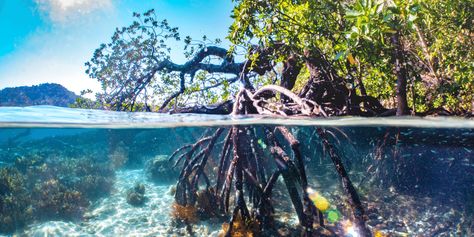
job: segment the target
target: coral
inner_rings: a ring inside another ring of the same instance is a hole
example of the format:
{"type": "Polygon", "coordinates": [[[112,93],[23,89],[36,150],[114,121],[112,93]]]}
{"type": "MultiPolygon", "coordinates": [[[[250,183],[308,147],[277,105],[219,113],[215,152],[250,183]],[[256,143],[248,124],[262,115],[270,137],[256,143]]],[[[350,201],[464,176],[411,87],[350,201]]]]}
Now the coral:
{"type": "Polygon", "coordinates": [[[109,194],[112,188],[115,176],[113,169],[105,162],[98,162],[93,158],[83,158],[79,159],[65,159],[56,164],[49,164],[56,170],[54,178],[58,179],[67,187],[81,192],[86,198],[92,201],[109,194]]]}
{"type": "Polygon", "coordinates": [[[145,187],[143,184],[137,183],[135,186],[127,191],[127,203],[134,206],[140,206],[144,204],[146,199],[145,198],[145,187]]]}
{"type": "MultiPolygon", "coordinates": [[[[91,133],[95,136],[73,136],[38,139],[25,141],[20,145],[11,145],[8,149],[8,153],[2,153],[2,158],[9,167],[0,168],[0,233],[11,233],[34,221],[61,220],[79,220],[91,203],[99,198],[107,195],[111,192],[115,175],[114,168],[107,158],[107,149],[103,149],[105,138],[99,134],[91,133]]],[[[116,165],[123,163],[120,156],[116,165]]]]}
{"type": "Polygon", "coordinates": [[[26,157],[27,156],[22,156],[16,157],[15,161],[14,159],[15,168],[16,168],[21,172],[25,172],[32,167],[38,166],[43,164],[45,160],[43,157],[36,155],[38,154],[33,154],[33,155],[26,157]]]}
{"type": "Polygon", "coordinates": [[[83,196],[92,201],[109,194],[112,188],[115,174],[112,168],[106,162],[97,162],[92,158],[85,158],[85,157],[78,159],[58,157],[54,159],[36,159],[32,158],[26,160],[36,160],[34,165],[30,165],[23,168],[30,186],[34,188],[38,183],[42,183],[49,180],[54,179],[69,189],[80,192],[83,196]]]}
{"type": "Polygon", "coordinates": [[[171,183],[176,182],[179,174],[176,170],[173,169],[172,165],[168,160],[167,156],[166,156],[159,155],[154,158],[150,160],[146,163],[146,171],[148,178],[158,183],[171,183]]]}
{"type": "Polygon", "coordinates": [[[220,213],[214,204],[216,200],[212,187],[207,189],[203,189],[198,191],[196,197],[196,201],[194,205],[189,205],[184,206],[177,203],[173,203],[172,210],[171,216],[172,214],[173,219],[186,223],[196,223],[196,222],[214,217],[218,217],[220,213]]]}
{"type": "Polygon", "coordinates": [[[35,216],[39,219],[43,220],[60,219],[65,219],[69,220],[74,219],[79,219],[82,215],[89,203],[79,191],[69,189],[63,185],[56,179],[51,179],[37,184],[33,191],[33,205],[35,208],[35,216]]]}
{"type": "Polygon", "coordinates": [[[31,210],[29,201],[30,199],[25,184],[25,178],[16,168],[1,168],[0,171],[0,233],[10,233],[23,226],[31,219],[31,210]]]}
{"type": "Polygon", "coordinates": [[[44,220],[59,219],[80,219],[91,201],[110,193],[113,184],[114,174],[113,170],[105,163],[99,163],[89,158],[85,157],[78,159],[51,156],[47,158],[42,158],[42,156],[32,155],[18,158],[15,163],[25,174],[25,178],[28,183],[27,185],[31,191],[31,202],[33,209],[34,219],[44,220]]]}
{"type": "Polygon", "coordinates": [[[172,211],[171,216],[172,214],[173,219],[187,223],[195,223],[198,221],[197,208],[191,205],[185,206],[179,205],[178,203],[174,203],[172,207],[172,211]]]}
{"type": "MultiPolygon", "coordinates": [[[[258,221],[254,219],[251,219],[246,222],[243,221],[241,215],[237,215],[235,219],[233,221],[233,226],[231,231],[230,236],[237,237],[250,237],[259,236],[260,232],[259,230],[260,225],[258,221]]],[[[223,223],[222,225],[222,229],[219,233],[218,236],[220,237],[224,237],[229,230],[230,225],[228,224],[230,223],[223,223]]]]}
{"type": "Polygon", "coordinates": [[[87,175],[83,177],[78,177],[78,179],[75,183],[74,188],[84,194],[88,199],[95,200],[98,198],[108,195],[111,191],[113,184],[114,179],[111,177],[106,177],[95,175],[87,175]]]}

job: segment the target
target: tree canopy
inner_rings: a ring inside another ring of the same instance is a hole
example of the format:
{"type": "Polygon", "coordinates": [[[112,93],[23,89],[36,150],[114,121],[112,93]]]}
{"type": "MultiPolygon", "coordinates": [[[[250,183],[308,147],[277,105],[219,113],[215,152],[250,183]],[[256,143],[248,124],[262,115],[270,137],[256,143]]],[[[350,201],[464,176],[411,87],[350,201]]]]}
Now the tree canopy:
{"type": "MultiPolygon", "coordinates": [[[[142,14],[134,13],[135,20],[129,27],[117,28],[110,42],[100,46],[86,65],[89,76],[101,82],[103,91],[96,97],[106,108],[118,110],[146,110],[151,111],[177,109],[194,105],[203,105],[229,101],[241,86],[254,91],[263,85],[277,84],[321,105],[330,104],[332,114],[379,115],[384,113],[388,115],[397,108],[396,114],[425,114],[439,109],[454,115],[473,111],[474,78],[474,2],[459,0],[321,0],[317,1],[303,0],[236,0],[232,15],[234,22],[230,27],[227,39],[233,44],[227,49],[219,46],[220,40],[210,40],[205,37],[198,41],[186,36],[183,41],[187,62],[183,64],[174,63],[170,56],[170,41],[181,41],[178,29],[169,25],[166,20],[160,20],[152,9],[142,14]]],[[[281,100],[289,99],[282,95],[281,100]]]]}
{"type": "MultiPolygon", "coordinates": [[[[472,108],[473,80],[472,76],[474,61],[472,46],[474,42],[473,31],[473,9],[474,5],[473,1],[429,0],[405,0],[385,1],[367,0],[347,1],[343,0],[331,1],[293,1],[289,0],[273,1],[261,1],[239,0],[233,14],[235,21],[231,28],[229,39],[235,43],[255,42],[250,39],[257,39],[258,44],[269,45],[282,42],[296,55],[305,60],[305,51],[320,53],[346,82],[359,89],[359,93],[371,95],[381,100],[389,107],[394,106],[397,91],[395,87],[397,74],[394,70],[396,51],[400,51],[405,80],[408,80],[409,102],[411,108],[418,112],[441,107],[453,112],[462,112],[472,108]],[[393,42],[396,37],[399,44],[393,42]]],[[[284,60],[288,52],[284,51],[277,55],[280,60],[284,60]]]]}
{"type": "Polygon", "coordinates": [[[183,64],[177,64],[171,61],[170,56],[171,49],[166,43],[182,40],[176,28],[171,27],[166,20],[159,21],[153,9],[142,14],[134,13],[136,20],[130,26],[116,29],[110,43],[101,45],[95,52],[93,58],[85,64],[88,68],[86,72],[90,77],[98,80],[102,85],[103,92],[98,94],[97,98],[107,107],[118,110],[136,110],[145,109],[152,110],[152,105],[158,105],[160,110],[173,106],[184,106],[189,101],[199,104],[216,102],[220,99],[227,99],[232,91],[236,89],[230,85],[238,80],[247,81],[249,65],[244,62],[236,63],[233,55],[223,48],[215,46],[220,40],[210,41],[205,37],[200,41],[192,40],[189,36],[184,39],[186,57],[188,61],[183,64]]]}

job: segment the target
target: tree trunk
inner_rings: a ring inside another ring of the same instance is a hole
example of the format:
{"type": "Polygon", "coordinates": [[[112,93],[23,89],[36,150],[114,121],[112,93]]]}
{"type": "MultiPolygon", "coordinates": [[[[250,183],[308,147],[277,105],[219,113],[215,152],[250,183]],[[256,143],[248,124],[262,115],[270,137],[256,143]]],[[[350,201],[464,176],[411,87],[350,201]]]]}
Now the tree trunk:
{"type": "MultiPolygon", "coordinates": [[[[282,76],[281,80],[280,85],[281,86],[289,90],[291,90],[294,86],[298,75],[301,69],[301,64],[300,66],[295,55],[292,55],[284,62],[283,67],[282,76]]],[[[281,97],[281,101],[285,103],[285,102],[289,102],[289,98],[283,95],[281,97]]]]}
{"type": "Polygon", "coordinates": [[[331,63],[318,49],[311,50],[305,50],[304,61],[310,75],[310,77],[308,81],[302,89],[299,94],[300,97],[311,100],[321,105],[330,105],[335,112],[330,115],[336,115],[343,114],[348,105],[349,95],[349,90],[345,84],[344,79],[339,76],[331,63]]]}
{"type": "Polygon", "coordinates": [[[364,85],[361,78],[359,76],[358,78],[357,76],[356,81],[359,87],[360,92],[362,96],[367,96],[367,93],[364,85]]]}
{"type": "Polygon", "coordinates": [[[471,109],[471,113],[473,117],[474,115],[474,99],[472,102],[471,109]]]}
{"type": "Polygon", "coordinates": [[[400,40],[400,36],[399,31],[391,37],[391,42],[394,47],[394,52],[393,59],[395,68],[394,69],[397,79],[396,98],[397,96],[397,109],[396,116],[409,115],[409,110],[407,100],[407,89],[406,91],[407,83],[407,72],[404,64],[404,60],[403,49],[400,40]]]}

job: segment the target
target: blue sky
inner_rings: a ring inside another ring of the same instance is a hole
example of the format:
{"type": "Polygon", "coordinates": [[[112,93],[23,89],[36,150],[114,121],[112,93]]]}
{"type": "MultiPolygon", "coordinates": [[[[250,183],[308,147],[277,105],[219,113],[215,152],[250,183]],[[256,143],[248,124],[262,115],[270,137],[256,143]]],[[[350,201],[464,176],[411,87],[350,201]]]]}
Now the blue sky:
{"type": "MultiPolygon", "coordinates": [[[[91,58],[93,52],[100,44],[109,42],[115,27],[125,26],[132,23],[132,12],[143,12],[154,7],[160,18],[167,19],[171,25],[179,27],[182,36],[189,35],[196,39],[205,34],[211,38],[225,38],[228,28],[232,21],[230,14],[232,7],[232,0],[0,0],[0,88],[25,85],[34,85],[47,82],[59,83],[78,94],[81,90],[89,88],[98,91],[100,87],[96,81],[89,78],[85,73],[84,63],[91,58]]],[[[179,62],[184,60],[180,53],[182,49],[177,45],[174,50],[172,56],[179,62]]]]}

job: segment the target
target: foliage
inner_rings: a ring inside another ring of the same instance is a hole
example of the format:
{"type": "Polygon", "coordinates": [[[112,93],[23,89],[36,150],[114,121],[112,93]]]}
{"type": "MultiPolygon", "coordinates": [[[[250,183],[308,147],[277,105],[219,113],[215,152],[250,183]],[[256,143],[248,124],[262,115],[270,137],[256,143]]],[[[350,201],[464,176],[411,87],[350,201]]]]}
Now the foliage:
{"type": "MultiPolygon", "coordinates": [[[[156,18],[154,11],[150,10],[141,15],[134,12],[135,21],[128,27],[117,28],[112,37],[112,42],[107,44],[101,44],[99,48],[95,51],[92,60],[85,64],[87,68],[86,72],[90,77],[98,80],[102,85],[103,93],[99,94],[97,99],[106,106],[112,104],[114,98],[122,96],[126,93],[133,91],[135,87],[139,87],[145,79],[146,75],[150,73],[152,67],[156,62],[168,59],[171,48],[166,45],[165,41],[169,39],[180,40],[177,28],[171,27],[166,20],[159,22],[156,18]]],[[[162,81],[155,84],[158,93],[162,93],[166,92],[169,79],[163,76],[162,81]]],[[[125,100],[125,105],[116,105],[127,107],[136,101],[125,100]]],[[[146,92],[143,99],[146,101],[147,97],[146,92]]]]}
{"type": "MultiPolygon", "coordinates": [[[[474,4],[468,1],[435,1],[431,0],[407,1],[399,1],[385,7],[383,3],[373,3],[376,1],[360,1],[371,5],[356,4],[352,11],[351,17],[356,26],[350,37],[357,40],[365,38],[364,43],[355,51],[360,53],[360,64],[364,63],[363,59],[371,59],[364,62],[378,67],[366,66],[367,84],[374,82],[379,78],[387,78],[391,75],[389,70],[381,71],[380,58],[370,58],[372,54],[368,49],[378,48],[385,52],[391,49],[384,44],[384,35],[397,30],[402,32],[408,67],[410,72],[411,84],[410,88],[412,95],[410,102],[416,111],[425,111],[432,108],[443,107],[454,112],[468,111],[471,107],[473,87],[472,77],[474,57],[471,48],[474,42],[472,35],[473,30],[472,23],[474,19],[472,12],[474,4]],[[357,35],[362,29],[366,29],[370,33],[357,35]],[[374,8],[381,9],[377,12],[367,11],[374,8]],[[453,16],[452,12],[460,12],[453,16]],[[371,76],[371,72],[377,74],[371,76]]],[[[370,91],[375,91],[380,86],[376,86],[370,91]]]]}
{"type": "Polygon", "coordinates": [[[418,57],[422,58],[423,65],[428,65],[431,72],[420,76],[429,83],[424,83],[426,92],[422,94],[429,106],[444,106],[456,111],[474,110],[472,103],[474,100],[474,77],[472,76],[474,71],[474,51],[472,50],[474,46],[474,2],[470,1],[454,0],[450,1],[444,0],[432,0],[428,1],[424,1],[420,13],[422,18],[419,25],[419,39],[423,38],[427,45],[425,50],[423,50],[423,44],[419,44],[417,52],[418,57]],[[435,85],[430,85],[430,82],[435,85]]]}
{"type": "MultiPolygon", "coordinates": [[[[385,1],[381,0],[331,1],[327,0],[317,1],[270,0],[264,1],[238,0],[233,13],[234,21],[228,38],[235,44],[244,44],[249,42],[268,45],[282,42],[303,59],[305,50],[319,51],[329,60],[340,75],[346,78],[348,84],[355,86],[355,78],[363,81],[368,94],[388,102],[392,101],[395,95],[395,76],[393,70],[393,47],[389,39],[396,33],[400,33],[406,60],[405,64],[409,73],[410,104],[418,112],[440,107],[459,113],[469,111],[472,105],[474,88],[472,76],[474,61],[472,46],[474,41],[473,32],[473,13],[474,5],[473,1],[447,0],[405,0],[385,1]]],[[[288,53],[284,51],[274,55],[277,59],[284,60],[288,53]]]]}
{"type": "MultiPolygon", "coordinates": [[[[312,49],[316,48],[326,50],[331,50],[333,43],[338,43],[343,36],[344,29],[340,26],[343,19],[339,16],[343,10],[343,1],[293,1],[289,0],[269,1],[263,1],[239,0],[233,12],[234,23],[230,29],[229,40],[236,44],[240,44],[248,42],[253,38],[257,38],[259,44],[268,45],[282,42],[288,46],[295,53],[302,55],[304,49],[312,49]],[[332,34],[337,30],[339,31],[339,35],[332,34]]],[[[287,56],[284,51],[283,54],[277,56],[283,57],[287,56]]]]}
{"type": "Polygon", "coordinates": [[[94,101],[94,100],[84,97],[88,94],[90,94],[94,92],[90,89],[86,89],[88,90],[82,90],[79,97],[77,97],[74,103],[70,105],[71,108],[75,108],[94,109],[101,109],[103,108],[101,104],[100,105],[99,100],[94,101]]]}
{"type": "MultiPolygon", "coordinates": [[[[181,86],[181,80],[189,81],[189,85],[181,92],[184,96],[168,102],[170,107],[182,106],[191,103],[206,104],[228,99],[231,93],[235,92],[237,88],[229,84],[237,80],[229,80],[228,76],[218,73],[211,73],[191,68],[187,71],[186,65],[178,65],[172,62],[170,58],[171,48],[168,44],[176,44],[181,38],[176,27],[171,27],[166,20],[159,21],[153,9],[142,14],[134,13],[135,21],[128,27],[117,28],[111,39],[110,43],[101,45],[95,52],[91,60],[85,64],[87,68],[86,72],[91,78],[96,79],[102,84],[103,91],[96,96],[97,101],[105,108],[120,110],[136,111],[145,110],[150,111],[159,110],[157,106],[175,93],[181,86]]],[[[205,35],[201,41],[194,41],[189,36],[184,39],[185,57],[190,60],[198,52],[209,46],[220,43],[219,39],[209,40],[205,35]]],[[[212,57],[205,57],[203,63],[210,64],[220,60],[212,57]]],[[[85,107],[89,106],[88,101],[80,101],[85,107]]]]}
{"type": "MultiPolygon", "coordinates": [[[[299,75],[292,90],[298,93],[308,81],[312,72],[302,65],[307,65],[311,58],[323,61],[342,79],[349,89],[355,89],[359,95],[377,97],[386,107],[393,107],[395,103],[397,74],[396,70],[397,52],[401,50],[402,66],[407,73],[402,76],[408,83],[408,102],[413,111],[422,112],[440,108],[459,114],[473,110],[474,81],[472,75],[474,71],[474,54],[472,48],[474,44],[474,2],[459,0],[324,0],[317,1],[302,0],[234,0],[235,4],[232,14],[234,22],[230,27],[228,39],[233,44],[226,56],[201,58],[202,62],[191,70],[183,69],[193,63],[194,57],[220,41],[212,41],[205,37],[200,41],[195,41],[188,37],[184,39],[184,54],[188,62],[182,65],[174,64],[170,58],[170,45],[181,39],[177,28],[171,27],[166,20],[160,21],[153,10],[140,14],[134,13],[135,20],[129,27],[117,28],[110,43],[101,45],[95,52],[93,57],[86,65],[89,76],[101,82],[103,91],[96,96],[99,103],[104,108],[133,111],[138,110],[154,111],[159,109],[188,106],[192,104],[211,104],[229,99],[239,88],[234,82],[242,80],[240,75],[234,78],[223,72],[213,71],[217,65],[224,67],[232,63],[239,49],[244,48],[250,68],[258,67],[263,53],[258,50],[269,49],[264,56],[273,69],[259,75],[246,71],[247,76],[255,87],[277,83],[282,76],[281,65],[292,56],[296,58],[299,75]],[[401,48],[393,42],[395,36],[401,48]]],[[[81,107],[95,107],[89,100],[78,101],[81,107]]]]}

